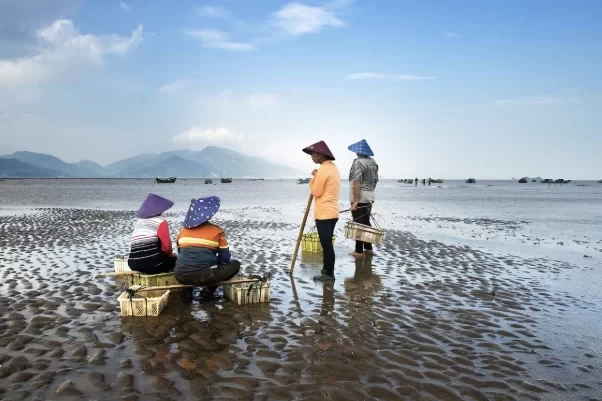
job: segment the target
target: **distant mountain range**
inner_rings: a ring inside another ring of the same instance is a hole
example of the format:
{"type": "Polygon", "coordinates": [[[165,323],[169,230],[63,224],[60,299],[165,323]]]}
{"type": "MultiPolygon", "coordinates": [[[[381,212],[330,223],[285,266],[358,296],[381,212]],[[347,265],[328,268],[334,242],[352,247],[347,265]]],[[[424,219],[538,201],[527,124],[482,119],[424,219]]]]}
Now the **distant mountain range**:
{"type": "Polygon", "coordinates": [[[102,177],[119,178],[144,178],[167,177],[190,178],[213,177],[242,178],[293,178],[304,177],[305,174],[289,166],[272,163],[262,158],[249,156],[224,148],[209,146],[200,151],[181,150],[165,152],[158,154],[143,154],[118,161],[107,166],[103,166],[92,161],[84,160],[77,163],[68,163],[54,156],[24,151],[16,152],[8,155],[0,156],[0,177],[5,177],[90,178],[102,177]]]}

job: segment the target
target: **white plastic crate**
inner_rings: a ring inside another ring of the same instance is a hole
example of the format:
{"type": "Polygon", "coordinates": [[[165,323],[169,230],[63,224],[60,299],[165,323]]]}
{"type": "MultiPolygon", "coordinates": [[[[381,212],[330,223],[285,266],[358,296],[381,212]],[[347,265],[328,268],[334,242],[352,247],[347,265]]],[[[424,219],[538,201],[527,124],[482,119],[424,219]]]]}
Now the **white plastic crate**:
{"type": "MultiPolygon", "coordinates": [[[[264,302],[270,302],[271,284],[267,282],[249,282],[251,283],[228,284],[224,284],[223,288],[228,298],[240,305],[264,302]]],[[[236,280],[245,279],[245,277],[237,276],[230,280],[236,280]]]]}
{"type": "MultiPolygon", "coordinates": [[[[120,306],[121,316],[158,316],[168,304],[170,290],[158,290],[154,291],[148,291],[135,293],[131,298],[126,290],[120,295],[118,299],[120,306]]],[[[136,290],[142,286],[131,286],[130,290],[136,290]]]]}
{"type": "Polygon", "coordinates": [[[114,264],[114,268],[116,273],[130,272],[133,271],[129,268],[128,263],[128,256],[121,256],[123,257],[118,257],[113,260],[114,264]]]}

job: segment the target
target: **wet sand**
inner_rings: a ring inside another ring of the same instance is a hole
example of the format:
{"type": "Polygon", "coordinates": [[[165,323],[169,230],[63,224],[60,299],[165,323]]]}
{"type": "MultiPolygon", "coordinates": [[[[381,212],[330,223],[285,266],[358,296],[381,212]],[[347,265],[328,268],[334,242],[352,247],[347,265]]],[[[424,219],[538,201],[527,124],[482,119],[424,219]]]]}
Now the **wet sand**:
{"type": "MultiPolygon", "coordinates": [[[[590,332],[561,345],[554,336],[568,328],[561,323],[580,315],[601,321],[601,306],[545,284],[581,267],[561,261],[494,254],[462,245],[451,245],[390,228],[374,256],[356,260],[347,255],[353,244],[342,236],[343,219],[338,225],[336,283],[316,284],[310,278],[320,270],[320,254],[301,254],[292,280],[287,274],[298,226],[279,222],[278,209],[248,207],[226,212],[247,217],[242,220],[218,219],[228,234],[234,257],[242,261],[245,274],[271,272],[274,278],[270,303],[239,306],[223,297],[214,302],[185,302],[174,292],[165,311],[158,317],[120,318],[117,300],[124,283],[109,277],[91,281],[93,273],[112,270],[112,257],[126,254],[134,212],[49,208],[0,217],[0,400],[228,400],[548,400],[602,400],[601,333],[590,332]]],[[[450,222],[482,225],[498,231],[500,220],[450,222]]],[[[182,214],[167,213],[174,239],[182,214]]],[[[512,230],[518,230],[525,222],[513,222],[512,230]]]]}

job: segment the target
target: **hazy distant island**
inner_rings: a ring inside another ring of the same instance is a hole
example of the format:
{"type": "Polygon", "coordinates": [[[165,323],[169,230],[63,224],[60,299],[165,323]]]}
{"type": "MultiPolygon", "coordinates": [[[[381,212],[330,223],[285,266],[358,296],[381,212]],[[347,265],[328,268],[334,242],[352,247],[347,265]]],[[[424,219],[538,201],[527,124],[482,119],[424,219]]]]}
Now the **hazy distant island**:
{"type": "Polygon", "coordinates": [[[142,178],[168,177],[189,178],[215,177],[242,178],[294,178],[303,177],[307,174],[289,166],[276,164],[261,158],[245,155],[229,149],[209,146],[200,151],[180,150],[158,153],[143,154],[121,160],[106,166],[87,160],[83,160],[77,163],[68,163],[52,155],[21,151],[6,155],[0,156],[0,177],[9,178],[142,178]]]}

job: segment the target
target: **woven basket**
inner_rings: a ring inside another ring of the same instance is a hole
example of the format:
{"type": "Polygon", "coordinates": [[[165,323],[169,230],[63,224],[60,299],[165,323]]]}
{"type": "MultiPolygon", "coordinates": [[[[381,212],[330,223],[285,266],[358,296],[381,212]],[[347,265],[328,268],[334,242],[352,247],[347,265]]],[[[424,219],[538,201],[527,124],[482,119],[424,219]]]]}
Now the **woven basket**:
{"type": "MultiPolygon", "coordinates": [[[[308,252],[324,252],[320,242],[319,236],[317,232],[310,232],[302,235],[302,250],[308,252]]],[[[336,239],[336,235],[333,235],[332,240],[333,247],[336,239]]]]}
{"type": "Polygon", "coordinates": [[[169,272],[151,275],[143,274],[136,274],[129,276],[129,281],[130,285],[153,286],[165,286],[176,285],[181,284],[175,279],[175,274],[172,270],[171,272],[169,272]]]}
{"type": "Polygon", "coordinates": [[[352,221],[348,221],[345,226],[345,238],[355,240],[376,244],[380,244],[384,235],[385,230],[357,223],[352,221]]]}
{"type": "MultiPolygon", "coordinates": [[[[264,302],[269,302],[271,293],[271,284],[267,282],[258,282],[254,283],[223,284],[224,291],[229,299],[240,305],[250,304],[264,302]]],[[[244,279],[244,277],[236,276],[229,281],[244,279]]]]}
{"type": "MultiPolygon", "coordinates": [[[[166,306],[167,306],[170,292],[169,290],[159,290],[155,291],[152,291],[136,293],[130,298],[128,292],[123,292],[118,299],[120,306],[121,316],[159,316],[166,306]]],[[[133,286],[129,289],[134,290],[140,288],[140,286],[133,286]]]]}
{"type": "Polygon", "coordinates": [[[128,256],[121,256],[123,257],[118,257],[114,259],[113,258],[114,265],[114,269],[116,273],[129,272],[133,271],[129,268],[128,263],[128,256]]]}

